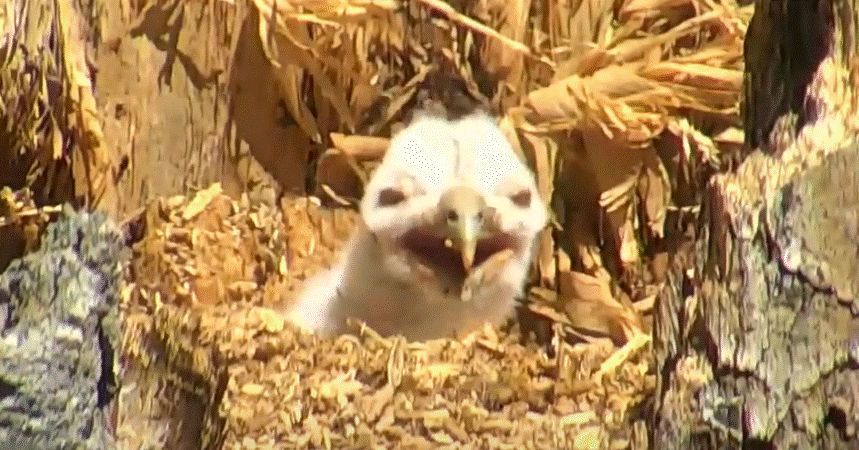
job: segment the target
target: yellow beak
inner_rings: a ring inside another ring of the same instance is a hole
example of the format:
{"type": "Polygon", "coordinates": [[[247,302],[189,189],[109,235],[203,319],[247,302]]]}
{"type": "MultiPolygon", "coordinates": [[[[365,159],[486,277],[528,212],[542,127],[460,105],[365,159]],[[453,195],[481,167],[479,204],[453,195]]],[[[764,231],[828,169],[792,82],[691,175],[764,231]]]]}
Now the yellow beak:
{"type": "Polygon", "coordinates": [[[478,230],[480,223],[473,219],[469,218],[460,222],[455,231],[456,235],[453,241],[462,255],[462,259],[463,265],[466,271],[470,270],[474,262],[478,237],[478,230]]]}

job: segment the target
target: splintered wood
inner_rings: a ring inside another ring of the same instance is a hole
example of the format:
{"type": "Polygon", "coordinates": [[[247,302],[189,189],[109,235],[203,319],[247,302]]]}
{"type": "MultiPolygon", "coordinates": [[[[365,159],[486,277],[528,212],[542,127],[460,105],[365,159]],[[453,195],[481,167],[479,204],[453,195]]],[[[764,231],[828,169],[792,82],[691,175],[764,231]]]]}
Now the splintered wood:
{"type": "Polygon", "coordinates": [[[542,346],[520,335],[517,326],[500,330],[488,327],[459,341],[447,339],[411,344],[397,337],[384,338],[357,322],[351,334],[326,339],[297,330],[280,314],[288,299],[276,299],[274,291],[290,292],[308,275],[331,263],[356,219],[353,212],[327,210],[308,198],[289,200],[279,209],[229,200],[214,187],[197,195],[196,199],[175,198],[151,204],[139,218],[147,223],[146,235],[136,246],[132,285],[124,300],[124,354],[135,370],[121,397],[126,401],[120,425],[125,449],[142,442],[143,422],[159,416],[161,436],[186,436],[187,448],[583,448],[635,448],[632,443],[647,441],[628,424],[639,419],[632,411],[654,387],[641,340],[611,360],[617,350],[607,339],[572,346],[561,338],[542,346]],[[197,411],[198,423],[189,423],[190,411],[197,411]],[[199,289],[203,279],[216,288],[199,289]]]}

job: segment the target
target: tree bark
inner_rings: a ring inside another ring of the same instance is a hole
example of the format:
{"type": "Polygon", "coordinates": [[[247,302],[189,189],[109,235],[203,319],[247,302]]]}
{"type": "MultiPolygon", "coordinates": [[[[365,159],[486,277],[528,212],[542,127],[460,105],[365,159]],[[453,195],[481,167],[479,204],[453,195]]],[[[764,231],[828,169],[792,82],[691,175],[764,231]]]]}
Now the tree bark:
{"type": "Polygon", "coordinates": [[[744,448],[859,448],[859,318],[859,142],[856,138],[857,78],[856,56],[857,6],[855,0],[758,0],[746,40],[746,140],[752,150],[734,172],[714,177],[706,193],[693,249],[675,259],[655,315],[654,338],[658,381],[651,434],[651,448],[669,449],[744,448]]]}
{"type": "Polygon", "coordinates": [[[124,252],[123,235],[101,214],[76,213],[62,218],[48,227],[39,250],[13,262],[0,277],[0,418],[0,448],[33,449],[114,449],[116,370],[116,357],[119,339],[118,304],[121,289],[124,252]]]}

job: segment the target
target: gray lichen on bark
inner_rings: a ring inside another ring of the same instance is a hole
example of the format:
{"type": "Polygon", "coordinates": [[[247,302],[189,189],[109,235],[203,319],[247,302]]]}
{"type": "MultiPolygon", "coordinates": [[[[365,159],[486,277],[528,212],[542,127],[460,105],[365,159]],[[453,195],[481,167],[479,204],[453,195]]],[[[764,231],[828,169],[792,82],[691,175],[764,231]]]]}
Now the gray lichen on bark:
{"type": "Polygon", "coordinates": [[[843,448],[857,443],[856,429],[859,421],[859,321],[854,313],[856,300],[856,269],[859,265],[859,240],[856,233],[859,222],[859,144],[855,143],[827,156],[819,166],[798,173],[772,194],[756,198],[750,191],[761,187],[742,183],[742,176],[716,179],[703,213],[706,221],[694,255],[683,270],[676,270],[661,298],[656,330],[657,363],[662,371],[662,390],[655,432],[656,448],[738,448],[755,442],[775,444],[776,448],[843,448]],[[691,292],[681,292],[683,286],[698,286],[691,292]],[[732,190],[739,195],[725,195],[732,190]]]}
{"type": "Polygon", "coordinates": [[[46,229],[40,249],[13,262],[0,277],[0,447],[52,449],[100,449],[113,448],[111,408],[116,387],[116,351],[119,345],[118,306],[125,262],[128,257],[121,231],[100,213],[68,213],[46,229]]]}
{"type": "Polygon", "coordinates": [[[755,14],[746,37],[745,130],[749,147],[733,171],[713,177],[705,193],[693,249],[677,255],[657,303],[654,325],[654,345],[658,375],[652,428],[653,448],[673,449],[734,448],[859,448],[859,276],[859,141],[856,115],[859,105],[857,58],[859,21],[855,0],[755,0],[755,14]]]}
{"type": "MultiPolygon", "coordinates": [[[[859,298],[859,227],[859,207],[859,158],[854,150],[848,149],[831,156],[825,168],[818,167],[810,170],[802,183],[793,183],[777,193],[769,209],[767,218],[776,248],[780,249],[780,260],[787,270],[801,275],[818,289],[831,290],[839,299],[851,303],[859,298]]],[[[853,304],[854,312],[859,312],[858,305],[853,304]]]]}

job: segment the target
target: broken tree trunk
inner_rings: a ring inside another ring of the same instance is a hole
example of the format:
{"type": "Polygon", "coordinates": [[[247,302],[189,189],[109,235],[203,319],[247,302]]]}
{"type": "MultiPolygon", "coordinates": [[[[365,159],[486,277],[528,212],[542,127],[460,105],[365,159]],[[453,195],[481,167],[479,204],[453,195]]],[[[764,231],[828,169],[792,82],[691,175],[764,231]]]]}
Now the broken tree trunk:
{"type": "Polygon", "coordinates": [[[704,197],[694,250],[676,259],[656,310],[654,333],[658,380],[651,445],[659,449],[720,448],[859,448],[859,262],[859,146],[857,40],[859,17],[856,0],[757,0],[746,40],[746,140],[752,150],[734,172],[714,177],[704,197]]]}

